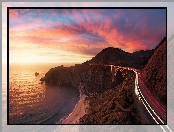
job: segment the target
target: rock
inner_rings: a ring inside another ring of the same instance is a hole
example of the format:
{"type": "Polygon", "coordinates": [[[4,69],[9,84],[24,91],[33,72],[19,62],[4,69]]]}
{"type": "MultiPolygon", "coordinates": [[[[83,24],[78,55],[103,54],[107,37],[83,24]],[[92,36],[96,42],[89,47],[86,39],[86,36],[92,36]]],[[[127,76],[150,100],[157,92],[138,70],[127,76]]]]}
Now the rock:
{"type": "Polygon", "coordinates": [[[38,76],[40,74],[37,72],[35,72],[35,76],[38,76]]]}

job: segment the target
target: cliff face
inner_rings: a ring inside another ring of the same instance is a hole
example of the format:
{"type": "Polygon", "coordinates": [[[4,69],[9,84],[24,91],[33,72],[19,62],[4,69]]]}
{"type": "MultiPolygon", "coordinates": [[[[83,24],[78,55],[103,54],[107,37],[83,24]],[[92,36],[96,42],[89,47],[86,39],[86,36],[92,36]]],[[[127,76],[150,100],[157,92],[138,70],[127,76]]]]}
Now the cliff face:
{"type": "Polygon", "coordinates": [[[144,80],[147,87],[160,102],[164,105],[166,105],[167,98],[166,91],[167,87],[166,72],[167,72],[166,65],[166,38],[164,38],[161,42],[156,48],[153,54],[146,65],[142,70],[142,76],[144,80]]]}
{"type": "Polygon", "coordinates": [[[64,86],[68,85],[76,87],[80,89],[82,93],[88,94],[94,92],[101,92],[111,87],[112,80],[111,79],[112,76],[111,75],[110,67],[106,67],[101,65],[75,65],[77,66],[67,68],[65,67],[57,67],[50,69],[51,70],[46,73],[44,80],[48,85],[57,85],[64,86]]]}
{"type": "Polygon", "coordinates": [[[111,68],[110,66],[96,65],[89,65],[81,64],[83,65],[78,65],[71,67],[63,67],[59,66],[59,67],[52,68],[46,73],[44,78],[41,80],[44,80],[47,85],[60,86],[72,86],[77,88],[83,93],[88,95],[91,93],[96,93],[94,92],[100,93],[105,91],[111,88],[113,88],[117,86],[123,82],[128,72],[128,70],[119,69],[115,74],[115,72],[111,72],[111,68]]]}

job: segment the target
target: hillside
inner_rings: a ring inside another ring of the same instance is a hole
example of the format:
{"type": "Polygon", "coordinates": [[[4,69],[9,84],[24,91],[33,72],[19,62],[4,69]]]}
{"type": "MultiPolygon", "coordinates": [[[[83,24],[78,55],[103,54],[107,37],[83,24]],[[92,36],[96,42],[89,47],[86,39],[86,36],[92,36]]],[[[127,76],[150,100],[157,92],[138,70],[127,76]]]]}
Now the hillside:
{"type": "MultiPolygon", "coordinates": [[[[89,105],[88,109],[86,110],[87,112],[88,113],[81,118],[80,119],[80,124],[141,124],[144,122],[143,121],[139,116],[134,103],[133,94],[132,95],[133,90],[135,75],[133,72],[129,71],[125,76],[122,82],[123,83],[121,83],[115,87],[112,87],[112,89],[109,89],[102,93],[89,94],[91,95],[86,98],[86,99],[89,105]]],[[[117,81],[117,76],[116,79],[117,81]]]]}
{"type": "Polygon", "coordinates": [[[129,53],[122,50],[118,48],[109,47],[104,49],[103,50],[90,60],[84,63],[85,64],[111,64],[119,66],[126,66],[135,68],[140,69],[145,66],[145,65],[148,61],[148,60],[151,56],[153,52],[153,50],[149,50],[143,51],[144,50],[137,51],[133,53],[129,53]]]}
{"type": "Polygon", "coordinates": [[[111,87],[111,77],[110,67],[108,67],[100,65],[77,65],[75,66],[69,67],[65,67],[57,66],[59,67],[52,68],[46,73],[44,78],[41,80],[44,80],[47,85],[62,86],[72,86],[78,88],[83,93],[87,94],[95,92],[102,92],[111,87]]]}
{"type": "Polygon", "coordinates": [[[156,48],[153,54],[146,65],[145,66],[142,70],[142,76],[144,80],[147,87],[158,100],[165,106],[166,106],[167,96],[167,85],[166,74],[167,70],[166,68],[167,64],[166,52],[166,38],[164,38],[161,42],[156,48]]]}

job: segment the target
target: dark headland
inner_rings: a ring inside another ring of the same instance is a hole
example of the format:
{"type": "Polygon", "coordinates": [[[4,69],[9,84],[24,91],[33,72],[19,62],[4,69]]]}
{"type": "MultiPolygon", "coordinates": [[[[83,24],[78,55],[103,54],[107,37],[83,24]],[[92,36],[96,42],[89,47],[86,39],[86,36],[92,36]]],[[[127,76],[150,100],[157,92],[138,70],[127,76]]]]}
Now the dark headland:
{"type": "MultiPolygon", "coordinates": [[[[84,100],[88,107],[83,107],[85,112],[83,115],[80,115],[78,121],[75,123],[84,124],[147,124],[139,114],[136,108],[134,101],[134,92],[133,94],[135,79],[135,73],[132,71],[120,68],[114,76],[109,65],[120,66],[134,68],[140,70],[142,73],[143,79],[147,87],[157,99],[158,101],[166,107],[166,68],[166,36],[159,44],[155,49],[143,51],[143,50],[132,53],[126,52],[118,48],[109,47],[103,50],[90,60],[85,62],[84,63],[69,67],[58,66],[49,70],[42,79],[47,85],[62,86],[72,86],[78,88],[82,95],[86,95],[85,96],[84,100]]],[[[67,121],[66,124],[70,124],[67,121]]]]}

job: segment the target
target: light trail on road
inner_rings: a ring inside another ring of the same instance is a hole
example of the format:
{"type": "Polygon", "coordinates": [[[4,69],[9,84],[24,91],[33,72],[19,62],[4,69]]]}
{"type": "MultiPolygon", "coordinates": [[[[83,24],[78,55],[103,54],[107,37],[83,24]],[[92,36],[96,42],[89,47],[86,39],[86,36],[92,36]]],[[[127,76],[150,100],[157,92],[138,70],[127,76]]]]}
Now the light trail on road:
{"type": "MultiPolygon", "coordinates": [[[[128,67],[124,67],[112,65],[102,65],[105,66],[110,66],[111,68],[111,72],[115,71],[114,76],[116,76],[116,72],[120,69],[124,69],[133,71],[135,74],[136,75],[135,80],[135,87],[134,91],[136,96],[138,99],[138,101],[142,103],[147,112],[146,113],[148,112],[150,117],[153,119],[156,124],[165,124],[164,121],[166,121],[166,109],[157,102],[157,101],[148,90],[146,86],[145,86],[143,81],[141,75],[140,71],[136,69],[128,67]]],[[[172,132],[171,127],[170,129],[169,125],[159,125],[161,129],[165,132],[169,131],[172,132]]],[[[168,118],[170,122],[170,126],[173,126],[174,124],[174,116],[169,112],[167,112],[171,115],[172,119],[168,116],[168,118]]],[[[91,65],[93,65],[92,63],[91,65]]]]}
{"type": "MultiPolygon", "coordinates": [[[[134,69],[130,69],[133,70],[136,75],[135,82],[135,93],[137,96],[138,92],[142,95],[142,97],[144,97],[141,91],[138,86],[138,81],[137,81],[139,76],[140,76],[140,80],[142,81],[139,81],[143,84],[143,88],[147,90],[147,87],[145,87],[141,77],[140,71],[139,73],[139,70],[137,75],[137,71],[134,69]],[[140,91],[137,92],[138,89],[140,91]]],[[[147,92],[146,93],[150,94],[151,99],[152,97],[152,102],[153,100],[156,104],[157,105],[161,108],[160,110],[160,114],[162,109],[164,115],[164,111],[166,115],[166,110],[156,101],[149,91],[147,92]]],[[[160,125],[161,129],[165,132],[167,131],[165,130],[172,132],[171,128],[167,125],[160,125]]],[[[174,124],[173,120],[174,120],[174,116],[169,112],[168,112],[171,116],[172,118],[173,116],[173,119],[172,121],[169,116],[168,119],[169,119],[171,124],[173,124],[170,126],[173,126],[174,124]]],[[[155,110],[152,109],[152,113],[153,111],[154,113],[160,121],[164,124],[164,123],[159,117],[159,115],[158,117],[155,111],[155,110]]],[[[155,121],[156,123],[156,119],[153,118],[155,121]]],[[[147,104],[150,106],[148,102],[147,104]]],[[[138,98],[142,99],[139,97],[138,97],[138,98]]],[[[165,118],[167,117],[165,116],[164,116],[165,118]]]]}
{"type": "Polygon", "coordinates": [[[152,114],[150,111],[152,111],[154,115],[158,118],[159,122],[160,120],[163,125],[164,123],[152,108],[146,100],[141,91],[140,90],[139,86],[138,85],[138,76],[137,72],[134,71],[136,75],[136,79],[135,77],[136,82],[135,85],[135,89],[137,89],[138,95],[141,95],[137,97],[141,99],[139,100],[141,100],[143,104],[147,110],[148,112],[156,123],[159,124],[159,123],[156,119],[152,114]],[[141,96],[143,98],[140,98],[141,96]],[[148,106],[146,106],[147,103],[148,106]]]}
{"type": "MultiPolygon", "coordinates": [[[[160,105],[148,90],[146,86],[145,88],[144,81],[143,83],[142,78],[139,70],[133,68],[123,67],[114,66],[114,68],[121,69],[119,68],[127,69],[133,71],[134,71],[135,75],[136,75],[135,82],[135,88],[134,90],[135,94],[140,102],[141,100],[143,104],[148,110],[147,110],[150,115],[157,124],[161,124],[157,121],[157,119],[163,124],[164,124],[164,118],[166,118],[166,111],[163,106],[160,105]],[[156,110],[153,109],[146,99],[141,91],[140,87],[138,86],[141,85],[142,85],[142,91],[143,89],[146,96],[147,97],[149,97],[149,101],[151,101],[151,105],[152,103],[155,109],[156,107],[156,110]],[[149,111],[151,110],[156,117],[153,117],[152,113],[149,111]],[[163,119],[163,120],[161,119],[160,116],[163,116],[163,119]],[[137,83],[140,82],[140,84],[137,83]],[[148,107],[146,105],[147,103],[148,107]],[[144,98],[144,102],[143,100],[144,98]],[[161,115],[159,116],[157,115],[161,115]]],[[[169,131],[172,132],[171,128],[168,126],[170,125],[160,125],[160,128],[165,132],[169,131]]],[[[169,111],[169,114],[173,117],[171,120],[169,116],[168,118],[170,121],[172,127],[174,124],[174,117],[169,111]]]]}

